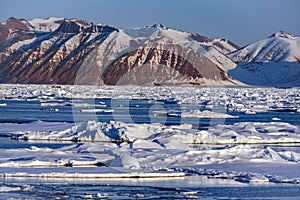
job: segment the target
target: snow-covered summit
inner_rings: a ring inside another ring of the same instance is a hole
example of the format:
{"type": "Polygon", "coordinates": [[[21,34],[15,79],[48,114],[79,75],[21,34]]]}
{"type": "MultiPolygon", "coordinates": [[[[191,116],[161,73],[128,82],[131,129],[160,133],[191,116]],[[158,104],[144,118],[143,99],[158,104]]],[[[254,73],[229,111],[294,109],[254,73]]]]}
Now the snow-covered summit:
{"type": "Polygon", "coordinates": [[[93,26],[93,24],[83,20],[81,20],[74,18],[62,18],[53,17],[49,18],[44,18],[46,19],[40,18],[35,18],[29,21],[30,25],[31,24],[35,31],[52,32],[56,30],[63,24],[72,24],[80,28],[80,29],[84,29],[93,26]]]}
{"type": "Polygon", "coordinates": [[[21,18],[23,19],[18,19],[14,17],[11,17],[5,21],[1,23],[1,25],[9,29],[14,30],[31,30],[33,28],[31,24],[25,19],[21,18]]]}
{"type": "Polygon", "coordinates": [[[297,39],[298,37],[289,33],[283,31],[279,31],[275,33],[268,37],[270,38],[277,37],[284,38],[292,40],[297,39]]]}
{"type": "Polygon", "coordinates": [[[141,28],[125,29],[124,28],[124,32],[133,38],[143,38],[152,40],[165,38],[163,39],[167,40],[171,40],[174,42],[179,43],[183,43],[188,42],[190,34],[189,33],[169,28],[159,23],[158,23],[151,26],[145,26],[141,28]]]}
{"type": "Polygon", "coordinates": [[[253,43],[242,48],[236,51],[229,54],[229,56],[233,61],[238,62],[277,62],[281,61],[288,62],[298,62],[300,57],[300,41],[299,37],[281,31],[276,33],[275,33],[266,39],[253,43]]]}
{"type": "Polygon", "coordinates": [[[30,20],[29,23],[33,26],[35,30],[40,31],[51,32],[56,30],[60,25],[63,22],[64,18],[50,17],[52,18],[41,19],[43,18],[35,18],[30,20]]]}
{"type": "Polygon", "coordinates": [[[229,54],[228,55],[233,61],[237,63],[237,67],[228,73],[232,76],[247,84],[256,85],[271,86],[286,87],[299,86],[300,84],[299,78],[300,72],[300,38],[282,31],[273,34],[273,35],[265,39],[248,45],[236,51],[229,54]]]}
{"type": "Polygon", "coordinates": [[[167,27],[160,23],[155,23],[157,24],[153,24],[152,27],[157,28],[162,28],[166,29],[167,27]]]}

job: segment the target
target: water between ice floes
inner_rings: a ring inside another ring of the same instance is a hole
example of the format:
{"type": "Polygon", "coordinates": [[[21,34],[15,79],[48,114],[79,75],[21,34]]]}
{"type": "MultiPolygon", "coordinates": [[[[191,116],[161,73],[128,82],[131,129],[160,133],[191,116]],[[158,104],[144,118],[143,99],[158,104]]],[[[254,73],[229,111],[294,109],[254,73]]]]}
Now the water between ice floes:
{"type": "MultiPolygon", "coordinates": [[[[209,199],[230,198],[234,197],[238,199],[266,199],[275,197],[281,199],[300,199],[300,191],[299,186],[271,184],[265,185],[253,185],[238,183],[232,180],[221,180],[209,179],[199,176],[192,176],[179,179],[165,180],[98,180],[92,181],[76,180],[47,180],[25,179],[0,179],[0,192],[1,198],[21,199],[32,198],[40,199],[61,197],[63,199],[110,198],[114,199],[155,198],[182,198],[187,199],[197,197],[209,199]]],[[[7,106],[0,107],[0,123],[26,123],[39,120],[54,122],[73,122],[74,115],[80,119],[90,120],[95,116],[88,112],[81,112],[82,107],[71,108],[72,100],[68,99],[60,99],[52,102],[48,101],[48,105],[36,100],[0,100],[0,104],[7,104],[7,106]]],[[[161,122],[165,123],[166,125],[183,123],[179,117],[154,116],[150,112],[164,108],[170,110],[190,109],[189,105],[169,104],[164,104],[157,102],[150,102],[142,100],[123,100],[97,99],[92,101],[102,109],[104,104],[107,106],[103,109],[113,109],[114,112],[97,113],[97,120],[102,121],[108,121],[118,119],[119,121],[140,123],[161,122]]],[[[223,123],[228,124],[249,121],[269,122],[276,118],[294,125],[300,125],[300,113],[272,112],[265,112],[248,115],[243,113],[231,112],[226,113],[240,118],[226,118],[223,123]]],[[[8,138],[0,137],[0,149],[28,148],[31,146],[57,148],[70,144],[66,143],[50,143],[15,141],[8,138]]],[[[198,119],[191,121],[194,127],[204,129],[213,124],[211,119],[198,119]]],[[[78,99],[77,102],[85,104],[87,100],[82,100],[78,99]]]]}
{"type": "Polygon", "coordinates": [[[178,117],[168,117],[158,115],[154,116],[155,111],[168,111],[172,110],[179,111],[198,109],[202,110],[207,109],[200,105],[198,106],[186,104],[166,104],[158,102],[151,102],[144,100],[129,100],[93,99],[89,100],[87,99],[57,99],[54,101],[49,100],[45,103],[35,100],[0,100],[0,104],[7,104],[7,106],[0,106],[0,123],[25,123],[40,120],[54,122],[74,122],[74,120],[79,121],[95,120],[95,114],[98,121],[107,122],[111,120],[138,123],[149,123],[153,122],[162,123],[166,125],[177,125],[181,123],[192,123],[196,129],[196,127],[200,129],[205,128],[216,123],[232,124],[239,122],[270,122],[275,120],[279,120],[282,122],[287,122],[294,125],[300,125],[300,112],[278,112],[274,111],[262,112],[258,112],[255,114],[247,114],[240,112],[225,111],[225,108],[213,108],[211,111],[225,113],[234,116],[239,116],[236,118],[229,118],[217,120],[208,118],[194,119],[185,119],[178,117]],[[82,110],[89,110],[103,110],[114,111],[112,112],[82,112],[82,110]],[[75,108],[71,106],[75,104],[75,108]]]}
{"type": "Polygon", "coordinates": [[[74,180],[62,179],[58,180],[14,179],[8,179],[4,180],[0,179],[0,194],[2,199],[90,199],[142,199],[229,199],[275,199],[298,200],[300,196],[300,190],[298,186],[292,185],[280,185],[276,184],[260,185],[253,185],[238,183],[231,180],[223,180],[211,179],[201,176],[190,176],[188,177],[175,179],[151,180],[140,179],[134,180],[130,179],[120,180],[74,180]]]}

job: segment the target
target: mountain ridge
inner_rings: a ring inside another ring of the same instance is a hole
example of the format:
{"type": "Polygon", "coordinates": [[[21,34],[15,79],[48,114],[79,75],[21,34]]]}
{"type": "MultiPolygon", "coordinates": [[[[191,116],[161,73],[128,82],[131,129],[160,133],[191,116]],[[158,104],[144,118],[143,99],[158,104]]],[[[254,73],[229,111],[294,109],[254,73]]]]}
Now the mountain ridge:
{"type": "Polygon", "coordinates": [[[238,77],[243,82],[250,85],[279,86],[287,87],[300,86],[300,38],[286,32],[279,31],[265,39],[248,45],[227,55],[237,64],[237,67],[228,72],[232,77],[238,77]]]}
{"type": "Polygon", "coordinates": [[[288,78],[279,81],[287,85],[297,86],[297,70],[300,58],[299,41],[298,37],[282,31],[276,32],[264,40],[241,47],[226,39],[217,39],[169,28],[161,24],[132,29],[120,29],[102,24],[94,24],[80,19],[60,18],[51,17],[44,19],[35,18],[30,20],[11,18],[0,24],[0,83],[35,83],[58,84],[84,84],[111,85],[118,84],[175,85],[189,84],[196,85],[256,85],[277,86],[273,80],[265,81],[260,80],[265,76],[258,73],[265,66],[258,63],[275,63],[279,69],[292,65],[293,73],[287,73],[294,84],[289,84],[288,78]],[[250,81],[243,78],[245,74],[250,75],[253,77],[250,81]],[[257,73],[252,73],[253,69],[257,73]]]}

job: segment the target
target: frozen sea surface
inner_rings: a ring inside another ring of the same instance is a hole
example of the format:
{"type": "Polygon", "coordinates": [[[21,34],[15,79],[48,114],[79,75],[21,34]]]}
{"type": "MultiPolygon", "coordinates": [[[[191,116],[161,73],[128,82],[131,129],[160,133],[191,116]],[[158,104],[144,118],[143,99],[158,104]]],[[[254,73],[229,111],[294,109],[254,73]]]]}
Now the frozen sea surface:
{"type": "Polygon", "coordinates": [[[113,199],[221,199],[270,199],[276,199],[297,200],[300,196],[300,191],[298,186],[292,185],[282,185],[278,184],[258,185],[241,184],[230,180],[214,179],[209,179],[203,176],[189,176],[184,178],[156,180],[143,179],[107,180],[66,180],[28,179],[12,179],[0,180],[1,185],[0,188],[1,198],[8,199],[43,199],[47,198],[52,199],[113,199]]]}
{"type": "Polygon", "coordinates": [[[201,197],[210,198],[235,197],[239,199],[264,199],[276,197],[291,199],[299,199],[300,165],[300,90],[296,88],[289,89],[261,88],[151,87],[105,87],[14,85],[0,85],[1,90],[0,95],[0,173],[1,179],[0,192],[10,198],[26,198],[33,195],[38,198],[51,198],[58,195],[63,198],[155,198],[160,196],[172,199],[201,197]],[[125,174],[131,178],[127,180],[106,180],[100,179],[111,174],[125,174]],[[140,177],[151,177],[151,173],[159,173],[154,181],[137,179],[137,171],[140,177]],[[95,173],[99,174],[96,180],[87,182],[87,178],[95,177],[95,173]],[[189,176],[179,178],[176,174],[180,176],[184,174],[189,176]],[[174,176],[172,180],[167,180],[170,176],[174,176]],[[25,183],[19,184],[20,179],[25,183]]]}

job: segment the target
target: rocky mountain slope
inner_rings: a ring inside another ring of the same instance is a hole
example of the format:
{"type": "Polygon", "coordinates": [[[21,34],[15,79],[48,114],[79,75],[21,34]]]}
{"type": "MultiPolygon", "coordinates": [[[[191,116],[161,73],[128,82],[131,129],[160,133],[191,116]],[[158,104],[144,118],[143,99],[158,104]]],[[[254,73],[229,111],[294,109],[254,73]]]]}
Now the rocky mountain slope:
{"type": "Polygon", "coordinates": [[[76,75],[78,69],[86,56],[99,44],[104,41],[109,34],[117,30],[117,29],[108,26],[94,25],[79,20],[59,19],[53,22],[49,25],[41,23],[30,24],[28,21],[11,18],[5,23],[1,24],[0,30],[2,36],[0,45],[0,82],[5,83],[39,83],[72,84],[76,75]],[[47,31],[40,31],[43,26],[47,31]],[[51,32],[50,27],[57,28],[51,32]],[[2,31],[9,34],[3,35],[2,31]]]}
{"type": "Polygon", "coordinates": [[[218,46],[214,45],[212,39],[204,40],[198,35],[193,34],[167,28],[160,24],[136,29],[119,30],[110,34],[106,40],[91,54],[95,58],[92,64],[90,58],[86,64],[84,63],[76,78],[76,83],[81,84],[93,84],[93,81],[98,80],[96,84],[121,85],[127,84],[140,85],[180,85],[185,84],[208,85],[235,85],[240,83],[228,76],[226,71],[236,65],[229,58],[219,51],[220,49],[235,48],[225,42],[218,46]]]}
{"type": "Polygon", "coordinates": [[[299,76],[300,72],[299,62],[300,58],[299,38],[284,32],[278,32],[266,39],[241,48],[227,39],[215,39],[192,33],[185,32],[168,28],[160,24],[134,29],[119,29],[105,25],[91,23],[77,19],[53,18],[28,20],[23,19],[9,18],[6,22],[0,23],[0,83],[71,84],[116,85],[130,84],[135,85],[182,85],[186,84],[201,85],[244,85],[244,83],[251,85],[276,86],[300,86],[299,76]]]}
{"type": "Polygon", "coordinates": [[[11,18],[0,25],[1,36],[0,45],[0,83],[35,83],[58,84],[106,84],[110,85],[121,84],[165,84],[170,85],[186,84],[209,85],[235,85],[240,83],[227,75],[227,70],[232,68],[236,65],[223,54],[236,49],[236,45],[226,40],[216,40],[193,34],[170,29],[159,24],[138,29],[129,29],[123,30],[104,25],[96,25],[81,20],[57,18],[27,20],[11,18]]]}

